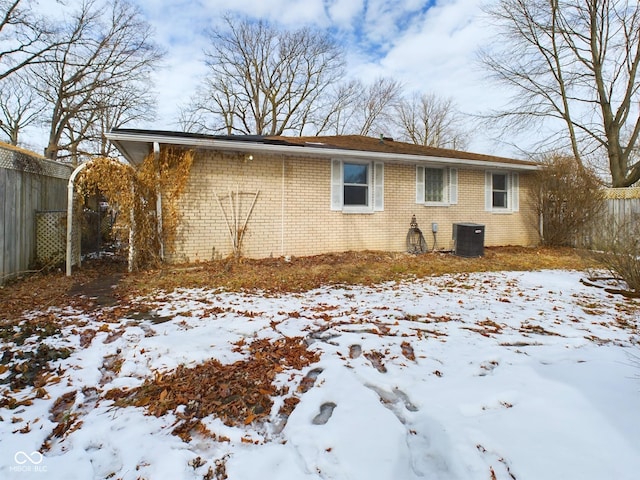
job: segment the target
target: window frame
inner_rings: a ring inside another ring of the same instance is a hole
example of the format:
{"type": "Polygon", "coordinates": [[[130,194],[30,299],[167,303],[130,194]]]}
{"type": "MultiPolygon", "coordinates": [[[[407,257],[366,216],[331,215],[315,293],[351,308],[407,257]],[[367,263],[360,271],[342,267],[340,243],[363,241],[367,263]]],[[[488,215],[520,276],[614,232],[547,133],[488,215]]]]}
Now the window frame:
{"type": "Polygon", "coordinates": [[[503,209],[508,210],[511,208],[511,204],[509,196],[510,185],[509,179],[509,175],[504,172],[492,172],[491,194],[492,196],[492,210],[496,210],[503,209]],[[504,189],[498,189],[496,186],[496,177],[498,176],[503,177],[504,181],[504,189]],[[503,201],[504,205],[496,205],[497,194],[503,201]]]}
{"type": "Polygon", "coordinates": [[[345,159],[335,158],[331,160],[331,185],[330,206],[332,211],[340,211],[344,213],[371,213],[384,211],[384,163],[372,160],[350,159],[345,159]],[[345,164],[360,165],[367,165],[367,205],[345,205],[344,200],[344,188],[349,185],[360,186],[364,184],[344,184],[344,168],[345,164]]]}
{"type": "Polygon", "coordinates": [[[373,166],[371,161],[341,161],[342,193],[342,202],[343,210],[366,211],[372,210],[372,203],[373,199],[372,197],[373,181],[372,174],[373,166]],[[344,174],[346,165],[351,165],[366,166],[366,184],[356,183],[349,183],[345,182],[344,174]],[[348,187],[366,187],[366,204],[347,204],[345,201],[346,196],[344,191],[348,187]]]}
{"type": "Polygon", "coordinates": [[[416,204],[431,207],[447,207],[458,203],[458,169],[454,167],[434,165],[416,165],[416,204]],[[442,201],[430,201],[426,200],[427,196],[427,170],[442,170],[442,201]]]}
{"type": "Polygon", "coordinates": [[[519,173],[505,170],[489,170],[485,172],[485,211],[499,214],[519,212],[519,173]],[[505,190],[494,190],[494,175],[501,175],[505,177],[505,190]],[[494,193],[503,193],[506,205],[504,206],[494,206],[494,193]]]}
{"type": "Polygon", "coordinates": [[[445,199],[448,199],[448,182],[446,181],[448,176],[448,168],[442,167],[424,166],[424,205],[440,205],[448,203],[445,199]],[[441,200],[428,200],[427,198],[429,194],[428,187],[434,184],[429,182],[428,181],[428,171],[438,171],[441,173],[440,182],[440,188],[439,193],[441,200]]]}

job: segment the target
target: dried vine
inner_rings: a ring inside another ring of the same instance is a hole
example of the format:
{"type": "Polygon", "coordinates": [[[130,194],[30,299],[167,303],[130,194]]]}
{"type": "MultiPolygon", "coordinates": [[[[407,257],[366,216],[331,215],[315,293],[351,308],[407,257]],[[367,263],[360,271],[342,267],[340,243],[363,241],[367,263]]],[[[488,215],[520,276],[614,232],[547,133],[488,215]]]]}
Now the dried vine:
{"type": "Polygon", "coordinates": [[[156,156],[150,153],[137,171],[130,166],[109,158],[96,158],[78,176],[77,187],[80,195],[92,194],[97,190],[106,198],[111,207],[118,213],[114,227],[114,234],[123,246],[129,244],[129,232],[133,223],[134,269],[139,269],[158,264],[160,260],[160,248],[161,242],[169,246],[173,245],[179,221],[179,211],[177,207],[177,201],[186,188],[193,159],[193,152],[170,147],[166,147],[156,156]],[[158,194],[162,194],[162,239],[159,234],[156,201],[158,194]]]}
{"type": "MultiPolygon", "coordinates": [[[[163,239],[165,246],[171,248],[175,242],[177,229],[180,218],[178,206],[178,200],[186,188],[194,156],[193,150],[185,150],[173,147],[165,147],[157,158],[152,153],[144,161],[138,173],[138,180],[153,201],[151,207],[155,212],[155,204],[157,193],[162,192],[162,223],[163,239]]],[[[156,230],[158,225],[154,223],[156,230]]]]}

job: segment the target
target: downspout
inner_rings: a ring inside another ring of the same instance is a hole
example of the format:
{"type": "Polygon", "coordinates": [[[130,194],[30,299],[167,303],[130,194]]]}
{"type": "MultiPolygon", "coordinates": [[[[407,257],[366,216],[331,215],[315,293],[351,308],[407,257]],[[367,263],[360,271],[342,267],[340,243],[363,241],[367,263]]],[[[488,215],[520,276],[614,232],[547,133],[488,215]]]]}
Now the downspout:
{"type": "MultiPolygon", "coordinates": [[[[133,272],[135,256],[135,248],[134,244],[135,240],[135,227],[136,229],[135,220],[135,207],[132,205],[130,212],[129,242],[128,263],[128,272],[133,272]]],[[[132,193],[132,198],[136,199],[135,198],[135,187],[132,183],[131,187],[132,193]]]]}
{"type": "MultiPolygon", "coordinates": [[[[67,187],[68,191],[67,196],[67,222],[66,245],[66,276],[71,276],[72,264],[72,258],[73,214],[74,192],[74,183],[77,176],[88,164],[90,162],[85,162],[76,167],[69,178],[67,187]]],[[[81,260],[79,251],[77,261],[79,266],[80,264],[81,260]]]]}
{"type": "Polygon", "coordinates": [[[164,251],[163,228],[162,192],[160,182],[160,168],[159,164],[160,150],[160,146],[159,142],[153,142],[154,162],[158,165],[156,175],[158,190],[156,198],[157,231],[159,240],[160,257],[163,262],[165,258],[164,251]]]}
{"type": "Polygon", "coordinates": [[[286,192],[285,183],[285,158],[286,157],[282,156],[282,168],[281,191],[281,256],[285,256],[285,190],[286,192]]]}
{"type": "Polygon", "coordinates": [[[539,232],[540,240],[544,245],[544,201],[541,199],[543,198],[542,193],[542,188],[540,188],[538,197],[540,202],[539,209],[540,210],[539,215],[539,232]]]}

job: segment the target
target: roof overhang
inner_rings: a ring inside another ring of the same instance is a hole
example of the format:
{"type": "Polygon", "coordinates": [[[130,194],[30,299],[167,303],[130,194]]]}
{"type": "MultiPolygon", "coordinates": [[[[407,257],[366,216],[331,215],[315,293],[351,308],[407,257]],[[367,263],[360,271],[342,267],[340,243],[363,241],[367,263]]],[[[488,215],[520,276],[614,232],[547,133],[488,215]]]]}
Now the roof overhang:
{"type": "Polygon", "coordinates": [[[539,165],[529,162],[520,163],[496,160],[466,159],[444,156],[438,156],[368,151],[328,147],[320,144],[310,143],[303,145],[288,144],[284,142],[256,141],[257,136],[251,141],[204,135],[157,131],[133,130],[113,130],[106,134],[107,138],[133,166],[138,167],[150,153],[154,152],[154,144],[163,145],[172,145],[199,150],[210,150],[248,154],[265,154],[332,159],[336,158],[358,160],[371,160],[389,163],[465,166],[470,168],[522,170],[534,171],[540,169],[539,165]]]}

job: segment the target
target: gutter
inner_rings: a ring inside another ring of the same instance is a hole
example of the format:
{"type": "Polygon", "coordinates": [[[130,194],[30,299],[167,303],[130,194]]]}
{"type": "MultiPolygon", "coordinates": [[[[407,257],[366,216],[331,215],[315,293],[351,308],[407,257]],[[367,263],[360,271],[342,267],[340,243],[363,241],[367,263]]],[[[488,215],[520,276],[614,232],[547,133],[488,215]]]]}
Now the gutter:
{"type": "Polygon", "coordinates": [[[377,152],[322,147],[272,144],[203,138],[184,137],[161,134],[148,134],[117,132],[110,132],[105,135],[132,164],[137,164],[122,142],[149,143],[150,145],[157,143],[176,145],[182,145],[186,147],[227,151],[258,153],[265,153],[279,155],[336,158],[345,158],[380,161],[388,163],[419,164],[442,164],[467,166],[481,168],[534,171],[539,170],[540,166],[535,164],[526,164],[492,161],[465,159],[450,157],[377,152]]]}

